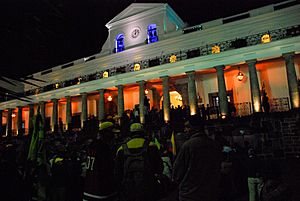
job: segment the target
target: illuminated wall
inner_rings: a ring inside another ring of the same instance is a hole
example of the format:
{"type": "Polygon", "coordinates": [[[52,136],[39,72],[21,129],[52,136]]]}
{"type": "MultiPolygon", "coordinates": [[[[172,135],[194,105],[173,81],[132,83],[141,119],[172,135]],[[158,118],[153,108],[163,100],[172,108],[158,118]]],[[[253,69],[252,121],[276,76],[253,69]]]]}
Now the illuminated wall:
{"type": "Polygon", "coordinates": [[[24,108],[22,112],[22,121],[23,121],[25,125],[24,125],[26,130],[27,129],[29,128],[29,108],[24,108]]]}
{"type": "Polygon", "coordinates": [[[136,104],[139,104],[139,87],[135,87],[130,89],[125,89],[124,92],[124,109],[127,110],[129,109],[132,110],[136,104]]]}
{"type": "Polygon", "coordinates": [[[97,112],[99,97],[99,95],[89,95],[88,98],[87,102],[88,112],[88,116],[97,116],[97,112]]]}
{"type": "Polygon", "coordinates": [[[63,124],[66,124],[66,102],[64,101],[60,102],[59,101],[58,108],[58,121],[59,119],[60,118],[61,118],[63,122],[63,124]]]}

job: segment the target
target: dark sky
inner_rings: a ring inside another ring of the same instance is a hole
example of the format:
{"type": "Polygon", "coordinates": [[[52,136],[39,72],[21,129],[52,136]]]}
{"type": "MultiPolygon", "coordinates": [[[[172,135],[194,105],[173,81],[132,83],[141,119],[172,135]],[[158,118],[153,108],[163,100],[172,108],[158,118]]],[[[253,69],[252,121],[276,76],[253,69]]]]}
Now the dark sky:
{"type": "Polygon", "coordinates": [[[105,24],[132,3],[156,2],[167,2],[183,20],[191,26],[207,21],[240,13],[248,10],[275,3],[281,2],[284,0],[180,0],[151,0],[153,1],[129,0],[0,0],[0,76],[21,77],[81,58],[101,52],[101,48],[107,37],[107,31],[105,24]]]}

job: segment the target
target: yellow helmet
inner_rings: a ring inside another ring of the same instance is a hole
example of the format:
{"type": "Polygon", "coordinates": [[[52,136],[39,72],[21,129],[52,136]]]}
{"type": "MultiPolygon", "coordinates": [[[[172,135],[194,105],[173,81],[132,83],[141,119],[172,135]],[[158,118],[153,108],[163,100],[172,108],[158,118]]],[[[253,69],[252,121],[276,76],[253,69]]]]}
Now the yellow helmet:
{"type": "Polygon", "coordinates": [[[130,132],[140,132],[144,131],[143,125],[139,123],[135,123],[131,124],[130,128],[130,132]]]}
{"type": "Polygon", "coordinates": [[[113,123],[108,121],[104,122],[103,122],[99,124],[99,130],[102,130],[107,129],[113,127],[113,123]]]}

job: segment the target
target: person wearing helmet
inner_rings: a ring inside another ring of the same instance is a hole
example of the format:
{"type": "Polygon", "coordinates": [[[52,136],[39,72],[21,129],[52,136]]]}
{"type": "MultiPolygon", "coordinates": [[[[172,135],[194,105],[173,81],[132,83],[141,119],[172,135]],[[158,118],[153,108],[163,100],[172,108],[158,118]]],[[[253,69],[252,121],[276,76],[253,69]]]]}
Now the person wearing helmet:
{"type": "Polygon", "coordinates": [[[119,182],[121,182],[119,186],[120,190],[121,197],[121,201],[154,201],[158,199],[159,195],[157,195],[158,185],[154,174],[161,174],[163,170],[163,163],[160,156],[157,146],[153,143],[148,141],[145,137],[145,133],[143,125],[139,123],[133,123],[130,127],[130,136],[129,140],[120,146],[116,154],[116,176],[119,182]]]}
{"type": "Polygon", "coordinates": [[[99,132],[97,137],[89,146],[87,152],[86,162],[85,169],[85,177],[84,188],[83,201],[93,201],[97,200],[106,201],[112,201],[116,200],[117,195],[115,187],[114,172],[114,159],[112,147],[114,137],[113,130],[115,125],[111,122],[107,122],[100,123],[99,128],[99,132]]]}

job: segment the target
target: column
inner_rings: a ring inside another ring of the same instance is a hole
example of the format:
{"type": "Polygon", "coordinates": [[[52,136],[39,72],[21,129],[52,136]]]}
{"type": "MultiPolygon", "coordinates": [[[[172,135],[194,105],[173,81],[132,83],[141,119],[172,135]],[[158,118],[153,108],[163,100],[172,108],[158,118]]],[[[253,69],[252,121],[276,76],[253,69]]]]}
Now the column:
{"type": "Polygon", "coordinates": [[[67,100],[66,105],[66,130],[71,130],[72,128],[72,111],[71,98],[70,96],[66,96],[66,102],[67,100]]]}
{"type": "Polygon", "coordinates": [[[164,76],[162,77],[161,77],[163,85],[163,109],[165,123],[166,122],[170,121],[170,103],[169,86],[169,76],[164,76]]]}
{"type": "Polygon", "coordinates": [[[220,66],[215,67],[215,68],[217,72],[218,88],[219,104],[220,110],[220,114],[223,116],[228,116],[228,106],[227,95],[225,82],[224,75],[224,65],[220,66]]]}
{"type": "Polygon", "coordinates": [[[39,109],[38,109],[42,117],[44,122],[45,122],[45,103],[46,102],[42,101],[40,102],[39,103],[39,109]]]}
{"type": "Polygon", "coordinates": [[[123,85],[119,85],[117,86],[118,88],[118,116],[119,116],[121,117],[124,111],[124,100],[123,89],[123,85]]]}
{"type": "Polygon", "coordinates": [[[156,88],[151,88],[153,101],[153,107],[159,110],[160,106],[159,93],[158,93],[156,88]]]}
{"type": "Polygon", "coordinates": [[[81,119],[81,127],[84,128],[85,128],[85,125],[88,118],[87,105],[87,94],[86,92],[81,94],[82,98],[82,104],[81,119]]]}
{"type": "Polygon", "coordinates": [[[140,81],[136,83],[140,84],[139,85],[139,108],[140,116],[139,114],[140,118],[140,123],[144,124],[145,122],[145,108],[144,104],[145,94],[144,92],[145,88],[144,90],[145,81],[140,81]]]}
{"type": "Polygon", "coordinates": [[[17,122],[17,135],[21,135],[19,136],[23,135],[22,126],[22,108],[21,106],[17,106],[18,111],[17,122]]]}
{"type": "Polygon", "coordinates": [[[58,99],[52,99],[51,101],[53,102],[52,115],[52,131],[57,132],[58,132],[58,99]]]}
{"type": "Polygon", "coordinates": [[[7,118],[6,131],[6,135],[7,137],[11,137],[12,135],[12,109],[10,108],[8,109],[7,118]]]}
{"type": "Polygon", "coordinates": [[[257,75],[256,64],[256,60],[249,60],[251,61],[246,61],[248,65],[249,70],[250,84],[251,93],[252,107],[254,112],[261,112],[261,97],[260,92],[258,79],[257,75]]]}
{"type": "Polygon", "coordinates": [[[98,120],[100,121],[104,119],[105,117],[105,104],[104,91],[105,91],[104,89],[100,89],[99,92],[99,101],[98,116],[98,120]]]}
{"type": "Polygon", "coordinates": [[[285,59],[286,69],[288,84],[289,93],[291,106],[292,109],[300,108],[300,99],[299,94],[298,83],[295,69],[294,60],[294,53],[288,53],[283,55],[284,59],[285,59]]]}
{"type": "Polygon", "coordinates": [[[34,104],[29,104],[29,117],[28,126],[29,132],[28,130],[28,135],[31,136],[34,128],[33,117],[34,119],[34,104]]]}
{"type": "Polygon", "coordinates": [[[190,115],[193,115],[197,114],[197,97],[196,93],[195,76],[195,71],[186,72],[187,76],[188,74],[188,97],[190,109],[190,115]]]}
{"type": "Polygon", "coordinates": [[[3,131],[2,123],[3,125],[2,118],[2,112],[4,111],[0,110],[0,134],[2,137],[2,129],[3,131]]]}

